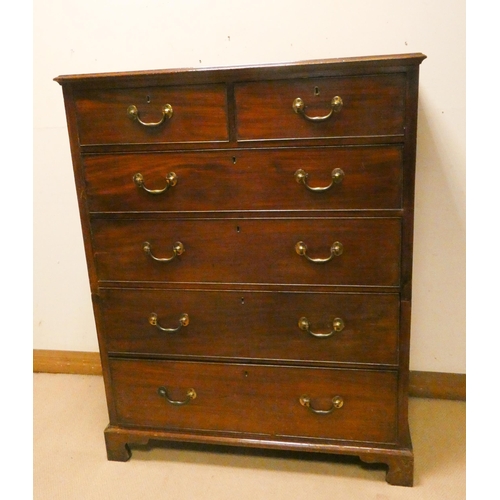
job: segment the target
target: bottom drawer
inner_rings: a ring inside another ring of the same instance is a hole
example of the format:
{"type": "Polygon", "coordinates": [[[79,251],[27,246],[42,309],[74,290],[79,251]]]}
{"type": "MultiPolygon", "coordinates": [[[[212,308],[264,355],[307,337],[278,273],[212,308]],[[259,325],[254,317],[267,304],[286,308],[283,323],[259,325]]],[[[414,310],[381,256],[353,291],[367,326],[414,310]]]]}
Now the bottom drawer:
{"type": "Polygon", "coordinates": [[[110,363],[111,379],[117,417],[116,424],[122,425],[173,429],[251,433],[278,436],[290,436],[391,443],[397,440],[397,373],[388,371],[351,370],[265,366],[257,365],[111,359],[110,363]]]}

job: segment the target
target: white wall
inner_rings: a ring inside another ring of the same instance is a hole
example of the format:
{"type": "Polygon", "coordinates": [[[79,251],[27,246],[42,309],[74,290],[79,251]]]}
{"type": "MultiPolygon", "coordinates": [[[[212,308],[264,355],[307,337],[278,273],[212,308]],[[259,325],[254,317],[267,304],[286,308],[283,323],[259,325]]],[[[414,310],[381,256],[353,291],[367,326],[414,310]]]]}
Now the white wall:
{"type": "Polygon", "coordinates": [[[411,370],[465,373],[465,1],[445,0],[434,2],[427,0],[308,0],[251,1],[213,0],[34,0],[34,221],[34,292],[33,299],[34,349],[98,350],[73,178],[61,89],[52,79],[61,74],[268,63],[338,57],[423,52],[428,56],[421,66],[417,176],[411,370]]]}

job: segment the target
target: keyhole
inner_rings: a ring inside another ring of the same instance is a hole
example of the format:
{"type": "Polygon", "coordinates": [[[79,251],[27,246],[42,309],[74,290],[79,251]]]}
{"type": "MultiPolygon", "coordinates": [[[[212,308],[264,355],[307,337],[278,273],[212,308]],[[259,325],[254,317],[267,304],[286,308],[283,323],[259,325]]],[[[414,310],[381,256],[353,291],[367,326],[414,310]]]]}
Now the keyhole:
{"type": "Polygon", "coordinates": [[[237,233],[240,233],[240,226],[237,226],[236,229],[237,233]]]}
{"type": "Polygon", "coordinates": [[[150,97],[148,94],[146,97],[146,102],[149,104],[151,101],[150,97]]]}
{"type": "Polygon", "coordinates": [[[236,164],[236,157],[234,156],[233,155],[232,160],[233,164],[236,164]]]}
{"type": "Polygon", "coordinates": [[[244,297],[242,297],[241,300],[241,304],[244,305],[244,297]]]}
{"type": "Polygon", "coordinates": [[[319,87],[315,86],[314,89],[314,95],[317,96],[320,94],[319,87]]]}

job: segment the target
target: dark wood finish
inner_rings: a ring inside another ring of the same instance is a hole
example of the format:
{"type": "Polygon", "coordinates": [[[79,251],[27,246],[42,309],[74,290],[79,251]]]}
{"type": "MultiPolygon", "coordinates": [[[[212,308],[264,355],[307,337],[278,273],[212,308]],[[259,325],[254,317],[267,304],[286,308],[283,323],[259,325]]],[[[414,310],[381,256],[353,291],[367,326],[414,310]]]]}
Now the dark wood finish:
{"type": "Polygon", "coordinates": [[[413,481],[413,455],[408,426],[409,350],[411,299],[411,269],[418,83],[418,73],[424,54],[410,54],[252,67],[61,76],[55,79],[63,86],[73,162],[110,419],[105,434],[109,460],[129,459],[130,445],[156,439],[348,454],[388,464],[387,482],[410,486],[413,481]],[[343,108],[326,121],[313,123],[291,109],[294,98],[302,97],[311,116],[326,115],[335,94],[343,99],[343,108]],[[307,316],[313,329],[323,332],[337,315],[345,321],[344,329],[327,338],[316,338],[298,328],[299,316],[307,316]],[[306,170],[310,187],[329,185],[333,168],[343,168],[344,180],[325,192],[312,192],[293,178],[298,168],[306,170]],[[175,114],[157,127],[146,127],[127,118],[127,106],[135,104],[144,122],[159,122],[163,104],[172,104],[175,114]],[[343,244],[343,253],[324,264],[311,263],[294,251],[297,241],[306,242],[311,258],[327,258],[335,240],[343,244]],[[157,196],[134,185],[132,177],[140,171],[149,189],[162,189],[168,172],[176,172],[178,184],[157,196]],[[181,312],[190,314],[190,324],[173,333],[161,332],[147,322],[150,313],[158,313],[162,325],[174,328],[181,312]],[[327,410],[335,395],[344,395],[344,407],[321,415],[300,404],[299,397],[309,392],[313,409],[327,410]],[[148,240],[156,257],[171,257],[175,241],[182,241],[186,251],[169,262],[157,262],[142,250],[148,240]],[[170,397],[181,402],[190,387],[196,387],[196,398],[174,407],[158,394],[158,388],[167,384],[170,397]]]}
{"type": "Polygon", "coordinates": [[[375,452],[368,454],[359,454],[360,459],[367,463],[377,463],[382,462],[387,464],[388,468],[386,476],[386,480],[389,484],[409,487],[413,486],[413,477],[414,459],[410,444],[409,449],[401,449],[392,454],[387,452],[379,453],[375,452]]]}
{"type": "Polygon", "coordinates": [[[232,67],[185,69],[181,68],[169,69],[89,74],[61,75],[53,79],[63,86],[69,86],[77,88],[123,88],[186,84],[227,83],[265,80],[272,79],[309,78],[313,75],[322,76],[340,76],[348,74],[365,76],[376,73],[386,73],[411,71],[419,66],[426,57],[423,53],[407,53],[403,54],[307,60],[288,64],[268,64],[256,66],[240,66],[232,67]]]}
{"type": "Polygon", "coordinates": [[[387,475],[387,481],[391,484],[405,486],[413,486],[413,454],[411,449],[395,447],[391,445],[358,442],[354,444],[332,440],[313,439],[287,436],[282,438],[278,436],[270,438],[248,434],[234,436],[230,433],[219,433],[188,430],[145,429],[110,425],[104,430],[109,453],[114,456],[113,460],[126,461],[129,457],[127,443],[144,444],[151,440],[159,440],[187,442],[240,447],[245,446],[264,449],[275,449],[300,452],[325,452],[334,454],[353,455],[368,463],[384,463],[388,466],[387,475]]]}
{"type": "Polygon", "coordinates": [[[116,425],[155,427],[168,430],[189,429],[195,430],[252,433],[271,436],[317,437],[340,440],[376,441],[382,443],[394,443],[396,439],[396,403],[395,394],[397,375],[392,371],[371,371],[273,367],[262,365],[204,363],[197,362],[116,360],[111,361],[111,377],[115,393],[117,413],[116,425]],[[314,413],[299,403],[301,395],[309,395],[314,408],[326,410],[332,407],[331,399],[337,395],[343,397],[344,405],[327,415],[314,413]],[[158,394],[159,387],[165,387],[172,401],[185,401],[187,390],[194,388],[197,397],[181,407],[171,404],[158,394]]]}
{"type": "Polygon", "coordinates": [[[323,137],[388,135],[400,135],[404,134],[405,74],[392,74],[363,77],[319,78],[312,78],[297,80],[282,80],[237,84],[235,88],[237,131],[239,140],[274,139],[291,139],[317,137],[323,137]],[[292,104],[295,98],[301,97],[305,102],[307,116],[326,116],[331,111],[331,99],[336,96],[340,96],[344,104],[340,111],[324,122],[316,123],[307,120],[293,111],[292,104]]]}
{"type": "Polygon", "coordinates": [[[93,212],[121,212],[136,211],[159,212],[207,212],[207,206],[213,206],[218,211],[246,211],[255,209],[273,211],[277,208],[294,211],[307,210],[402,209],[402,148],[398,146],[371,146],[346,148],[301,148],[207,151],[173,153],[102,155],[88,156],[83,159],[89,210],[93,212]],[[313,193],[294,179],[294,172],[303,168],[309,176],[309,184],[313,187],[323,187],[331,184],[333,168],[340,168],[346,173],[342,183],[333,185],[330,190],[320,193],[313,193]],[[166,175],[174,171],[178,178],[178,184],[161,194],[153,196],[133,183],[133,175],[142,173],[147,188],[160,190],[166,187],[166,175]]]}
{"type": "Polygon", "coordinates": [[[218,86],[177,88],[171,87],[160,88],[156,87],[121,90],[108,90],[100,89],[75,93],[75,104],[78,117],[78,129],[80,144],[141,143],[225,141],[228,140],[225,86],[218,86]],[[140,119],[147,123],[156,123],[162,119],[162,109],[165,104],[170,104],[173,109],[173,116],[158,127],[145,127],[138,123],[127,118],[126,111],[131,104],[138,108],[140,119]]]}
{"type": "Polygon", "coordinates": [[[93,224],[93,239],[98,278],[101,282],[116,281],[259,283],[279,283],[399,286],[401,220],[397,218],[383,219],[340,218],[315,220],[291,219],[241,219],[204,220],[191,220],[178,219],[169,221],[96,219],[93,224]],[[338,240],[343,246],[343,253],[322,264],[313,263],[296,253],[295,244],[304,241],[312,258],[328,258],[331,254],[331,246],[338,240]],[[173,254],[173,244],[178,241],[183,243],[186,252],[168,262],[157,262],[142,249],[145,241],[150,242],[153,255],[158,258],[170,258],[173,254]]]}
{"type": "Polygon", "coordinates": [[[313,364],[352,363],[376,364],[396,366],[398,362],[399,294],[366,294],[259,292],[202,290],[167,290],[101,289],[103,319],[108,352],[115,354],[135,354],[217,359],[264,360],[270,362],[309,363],[313,364]],[[165,328],[177,328],[181,314],[187,313],[190,319],[189,325],[174,333],[167,333],[150,324],[148,318],[152,312],[157,314],[160,325],[165,328]],[[329,337],[315,337],[298,327],[300,317],[306,317],[311,323],[312,333],[334,333],[329,337]],[[334,331],[332,325],[335,318],[341,318],[346,326],[340,331],[334,331]]]}

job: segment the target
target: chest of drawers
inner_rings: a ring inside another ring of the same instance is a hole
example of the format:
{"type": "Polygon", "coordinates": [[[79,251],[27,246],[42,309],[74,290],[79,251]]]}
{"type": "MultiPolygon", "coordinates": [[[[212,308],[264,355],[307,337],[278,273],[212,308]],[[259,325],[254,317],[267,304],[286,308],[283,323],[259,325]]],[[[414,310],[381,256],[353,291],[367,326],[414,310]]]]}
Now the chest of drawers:
{"type": "Polygon", "coordinates": [[[413,211],[419,64],[426,58],[422,53],[392,56],[343,59],[270,66],[63,76],[56,78],[63,88],[75,177],[110,420],[104,434],[109,459],[125,461],[130,457],[130,446],[156,439],[355,455],[368,462],[380,462],[388,465],[387,482],[411,486],[413,479],[413,456],[407,417],[411,290],[413,211]]]}

